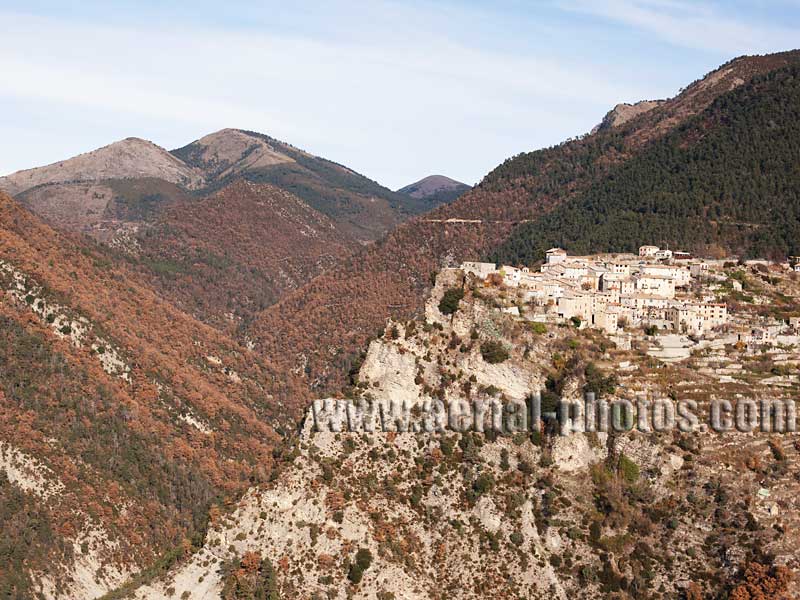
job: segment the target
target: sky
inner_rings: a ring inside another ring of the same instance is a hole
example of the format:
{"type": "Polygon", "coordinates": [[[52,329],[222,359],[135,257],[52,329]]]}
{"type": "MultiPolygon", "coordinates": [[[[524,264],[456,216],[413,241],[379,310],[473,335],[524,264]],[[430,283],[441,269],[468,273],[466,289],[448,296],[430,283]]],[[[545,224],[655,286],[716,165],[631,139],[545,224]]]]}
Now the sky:
{"type": "Polygon", "coordinates": [[[800,47],[800,0],[705,2],[670,0],[417,1],[295,0],[289,3],[194,0],[185,2],[65,0],[0,0],[0,74],[0,175],[53,162],[132,136],[148,139],[168,149],[178,148],[215,130],[232,127],[262,132],[354,169],[394,190],[434,172],[473,184],[508,157],[561,142],[590,130],[615,103],[674,96],[681,88],[737,55],[766,53],[800,47]]]}

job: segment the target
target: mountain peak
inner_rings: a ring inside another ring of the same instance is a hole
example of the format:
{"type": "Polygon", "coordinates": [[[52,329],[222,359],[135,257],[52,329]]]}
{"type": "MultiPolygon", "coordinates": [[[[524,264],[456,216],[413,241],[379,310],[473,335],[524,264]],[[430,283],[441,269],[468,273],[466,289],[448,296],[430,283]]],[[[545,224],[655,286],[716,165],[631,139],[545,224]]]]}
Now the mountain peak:
{"type": "Polygon", "coordinates": [[[443,175],[434,174],[423,178],[402,188],[397,191],[415,198],[424,198],[439,192],[457,189],[463,191],[470,188],[470,186],[443,175]]]}
{"type": "Polygon", "coordinates": [[[211,178],[223,179],[249,170],[270,167],[278,164],[295,162],[293,158],[282,152],[262,137],[253,135],[238,129],[226,128],[207,135],[181,148],[172,151],[173,155],[195,168],[202,170],[211,178]]]}
{"type": "Polygon", "coordinates": [[[452,202],[471,187],[465,184],[443,175],[434,174],[423,178],[398,190],[398,193],[404,194],[413,198],[432,201],[436,205],[452,202]]]}
{"type": "Polygon", "coordinates": [[[128,137],[95,150],[44,166],[16,172],[0,179],[0,188],[10,194],[15,195],[39,185],[80,181],[96,181],[110,179],[125,179],[147,177],[153,177],[180,184],[188,188],[197,188],[203,183],[202,176],[176,158],[164,149],[150,141],[135,137],[128,137]]]}

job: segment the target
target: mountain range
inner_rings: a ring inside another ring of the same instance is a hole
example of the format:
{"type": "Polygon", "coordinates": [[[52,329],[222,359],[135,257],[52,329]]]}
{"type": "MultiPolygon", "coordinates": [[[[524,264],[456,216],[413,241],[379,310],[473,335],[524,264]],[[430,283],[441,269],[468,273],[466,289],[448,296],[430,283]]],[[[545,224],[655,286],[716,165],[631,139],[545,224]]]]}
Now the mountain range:
{"type": "Polygon", "coordinates": [[[57,163],[22,171],[0,178],[0,188],[56,228],[87,234],[114,249],[176,305],[212,325],[233,332],[288,290],[296,289],[364,244],[371,244],[405,219],[451,200],[468,186],[443,178],[422,193],[396,193],[339,164],[312,155],[293,146],[255,132],[225,128],[171,152],[143,139],[129,138],[57,163]]]}
{"type": "MultiPolygon", "coordinates": [[[[800,51],[736,58],[691,84],[673,98],[614,109],[593,132],[556,146],[508,158],[473,188],[438,175],[393,192],[344,166],[257,133],[226,128],[171,152],[133,137],[71,159],[0,178],[0,361],[0,597],[96,598],[129,582],[125,594],[200,548],[209,525],[223,532],[244,491],[276,479],[300,454],[294,435],[312,397],[328,393],[341,394],[356,385],[369,341],[385,334],[388,317],[401,328],[420,315],[440,268],[482,258],[534,264],[551,244],[577,251],[628,250],[645,241],[700,251],[779,256],[797,252],[800,147],[798,131],[800,51]]],[[[427,330],[428,344],[447,344],[427,330]]],[[[305,446],[302,463],[314,460],[305,446]]]]}
{"type": "Polygon", "coordinates": [[[234,129],[224,129],[201,138],[183,147],[170,152],[146,140],[131,137],[87,153],[45,166],[21,171],[0,178],[0,190],[18,198],[22,203],[54,224],[101,236],[109,236],[120,224],[130,222],[131,211],[153,212],[170,203],[189,197],[205,197],[239,179],[273,185],[294,194],[314,209],[331,218],[343,232],[362,242],[377,239],[406,218],[437,205],[437,199],[394,192],[342,165],[313,155],[288,144],[259,133],[234,129]],[[127,210],[119,210],[122,203],[127,210]]]}

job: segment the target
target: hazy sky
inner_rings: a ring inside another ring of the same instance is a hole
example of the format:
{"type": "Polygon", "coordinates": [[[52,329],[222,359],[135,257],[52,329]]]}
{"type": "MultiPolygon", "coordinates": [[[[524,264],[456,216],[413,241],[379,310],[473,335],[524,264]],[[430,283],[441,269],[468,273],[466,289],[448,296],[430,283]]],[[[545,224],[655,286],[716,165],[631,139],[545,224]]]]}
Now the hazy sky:
{"type": "Polygon", "coordinates": [[[150,2],[0,0],[0,136],[0,174],[53,162],[129,136],[143,137],[172,150],[224,126],[257,130],[349,166],[393,189],[432,173],[441,173],[473,184],[508,156],[553,144],[589,130],[617,102],[672,96],[682,87],[736,55],[780,51],[800,46],[800,0],[703,3],[678,0],[439,2],[324,1],[260,2],[150,2]]]}

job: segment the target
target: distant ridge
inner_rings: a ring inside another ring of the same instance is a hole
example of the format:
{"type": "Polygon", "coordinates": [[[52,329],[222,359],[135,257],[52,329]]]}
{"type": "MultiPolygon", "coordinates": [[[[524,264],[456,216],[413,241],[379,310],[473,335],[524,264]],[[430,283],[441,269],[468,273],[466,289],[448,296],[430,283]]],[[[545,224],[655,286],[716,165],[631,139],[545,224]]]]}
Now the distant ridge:
{"type": "Polygon", "coordinates": [[[77,156],[41,167],[23,170],[4,177],[0,177],[0,190],[15,195],[40,185],[59,183],[98,181],[112,179],[125,179],[150,177],[181,185],[188,189],[196,189],[202,186],[204,182],[203,174],[190,167],[162,148],[152,142],[134,137],[130,137],[125,139],[77,156]]]}
{"type": "Polygon", "coordinates": [[[413,198],[427,200],[433,207],[443,204],[447,204],[453,201],[467,191],[471,189],[471,186],[442,175],[430,175],[418,181],[408,185],[398,190],[398,193],[407,195],[413,198]]]}
{"type": "Polygon", "coordinates": [[[547,248],[557,245],[577,253],[619,250],[634,251],[640,240],[682,248],[698,254],[783,260],[800,252],[800,211],[800,175],[796,166],[800,161],[800,126],[800,61],[744,82],[711,103],[704,111],[684,121],[681,126],[643,147],[641,153],[606,177],[596,179],[590,187],[546,214],[540,215],[521,225],[490,256],[498,261],[530,263],[542,259],[547,248]]]}
{"type": "Polygon", "coordinates": [[[429,194],[424,197],[395,192],[341,164],[312,154],[259,132],[228,128],[204,136],[180,148],[169,151],[147,140],[130,137],[95,150],[45,166],[23,170],[0,178],[0,190],[14,196],[24,205],[47,220],[51,226],[87,233],[100,240],[106,241],[121,223],[131,223],[130,215],[154,214],[185,196],[206,197],[240,180],[275,186],[298,197],[312,208],[331,218],[337,227],[356,241],[366,243],[377,240],[409,217],[431,209],[455,198],[449,190],[441,197],[429,194]]]}
{"type": "Polygon", "coordinates": [[[644,100],[632,104],[628,103],[619,103],[605,115],[601,123],[593,128],[592,133],[617,127],[622,125],[630,120],[663,104],[666,100],[644,100]]]}
{"type": "Polygon", "coordinates": [[[432,208],[430,202],[394,192],[374,181],[339,163],[317,156],[264,134],[240,129],[224,129],[203,137],[183,147],[173,150],[172,154],[191,167],[204,174],[207,180],[205,194],[217,191],[240,178],[251,182],[271,184],[294,194],[313,208],[333,219],[337,225],[357,240],[364,242],[376,240],[409,217],[432,208]]]}
{"type": "Polygon", "coordinates": [[[257,184],[239,179],[207,198],[179,200],[166,207],[137,239],[137,257],[146,280],[181,309],[222,330],[234,330],[241,321],[247,322],[255,313],[277,301],[283,293],[296,288],[335,265],[358,248],[358,243],[334,225],[333,221],[289,192],[268,184],[257,184]]]}

